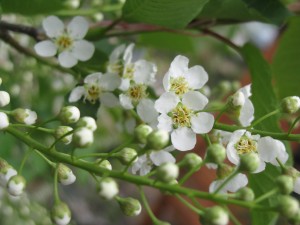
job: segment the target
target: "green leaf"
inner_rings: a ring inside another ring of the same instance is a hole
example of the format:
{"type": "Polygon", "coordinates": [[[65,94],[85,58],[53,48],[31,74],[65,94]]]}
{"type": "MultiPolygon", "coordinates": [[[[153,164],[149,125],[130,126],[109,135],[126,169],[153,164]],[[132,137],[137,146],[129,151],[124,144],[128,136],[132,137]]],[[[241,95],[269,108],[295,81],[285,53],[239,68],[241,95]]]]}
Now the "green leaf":
{"type": "MultiPolygon", "coordinates": [[[[271,70],[269,64],[265,60],[259,50],[250,44],[246,44],[241,51],[248,66],[251,74],[252,82],[252,87],[251,85],[252,93],[252,100],[255,110],[255,118],[259,118],[276,109],[277,105],[276,97],[272,85],[272,79],[271,70]]],[[[266,169],[263,173],[249,175],[249,180],[250,186],[254,191],[256,196],[260,196],[265,193],[271,190],[275,185],[274,179],[280,174],[277,168],[269,164],[266,169]]],[[[269,225],[274,224],[278,215],[277,213],[253,211],[251,213],[253,225],[262,225],[260,224],[269,225]]],[[[280,130],[277,121],[278,117],[273,116],[258,124],[255,128],[275,132],[280,130]]],[[[265,205],[271,207],[274,203],[274,199],[270,199],[263,202],[265,205]]]]}
{"type": "Polygon", "coordinates": [[[158,25],[171,28],[183,28],[197,16],[200,12],[204,6],[209,0],[153,0],[127,0],[123,8],[123,18],[130,22],[140,22],[150,24],[158,25]]]}
{"type": "Polygon", "coordinates": [[[300,50],[300,17],[294,17],[290,22],[287,29],[280,40],[277,50],[274,57],[272,67],[275,80],[275,87],[279,97],[281,99],[285,97],[295,95],[300,96],[300,90],[299,86],[300,80],[300,66],[299,68],[300,50]]]}
{"type": "Polygon", "coordinates": [[[63,5],[63,1],[61,0],[52,0],[48,1],[42,0],[0,0],[0,3],[2,7],[3,13],[17,13],[25,15],[30,15],[47,13],[54,12],[54,11],[62,9],[63,5]]]}

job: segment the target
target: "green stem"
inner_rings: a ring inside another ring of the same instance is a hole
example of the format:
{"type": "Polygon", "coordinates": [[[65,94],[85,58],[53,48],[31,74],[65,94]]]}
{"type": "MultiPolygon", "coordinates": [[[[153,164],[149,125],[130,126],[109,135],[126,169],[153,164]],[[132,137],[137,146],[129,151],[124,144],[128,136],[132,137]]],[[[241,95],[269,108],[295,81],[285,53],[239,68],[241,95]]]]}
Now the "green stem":
{"type": "Polygon", "coordinates": [[[10,124],[11,127],[22,127],[26,128],[33,129],[46,133],[53,135],[55,132],[55,130],[54,129],[50,129],[36,126],[23,124],[10,124]]]}
{"type": "Polygon", "coordinates": [[[234,215],[230,210],[229,208],[225,206],[225,207],[227,210],[230,220],[236,225],[242,225],[237,219],[234,215]]]}
{"type": "Polygon", "coordinates": [[[91,154],[87,154],[78,156],[75,157],[78,159],[88,158],[93,157],[107,157],[109,153],[89,153],[91,154]]]}
{"type": "Polygon", "coordinates": [[[57,163],[56,166],[54,176],[54,184],[53,188],[54,192],[55,204],[59,204],[60,203],[60,199],[58,191],[58,171],[59,163],[57,163]]]}
{"type": "Polygon", "coordinates": [[[48,163],[51,167],[55,168],[56,167],[56,163],[54,163],[51,161],[45,156],[40,152],[36,150],[35,151],[36,153],[48,163]]]}
{"type": "Polygon", "coordinates": [[[278,113],[280,113],[280,110],[278,109],[275,110],[263,116],[256,120],[248,127],[247,128],[249,129],[253,127],[268,118],[278,113]]]}
{"type": "Polygon", "coordinates": [[[300,119],[300,116],[298,116],[293,122],[287,133],[288,133],[288,136],[290,134],[297,123],[300,119]]]}
{"type": "Polygon", "coordinates": [[[176,197],[185,205],[190,209],[200,215],[203,215],[204,213],[203,211],[197,208],[191,204],[178,194],[175,194],[176,197]]]}
{"type": "Polygon", "coordinates": [[[202,167],[203,164],[204,166],[204,163],[201,163],[199,166],[195,167],[194,167],[187,172],[179,181],[178,184],[181,185],[185,183],[192,175],[202,167]]]}
{"type": "Polygon", "coordinates": [[[227,103],[221,110],[215,119],[215,122],[214,123],[218,122],[218,121],[224,113],[225,113],[229,106],[227,103]]]}
{"type": "Polygon", "coordinates": [[[277,193],[278,193],[278,189],[276,188],[275,188],[270,191],[262,195],[256,199],[255,199],[254,203],[256,203],[256,204],[268,198],[277,193]]]}
{"type": "Polygon", "coordinates": [[[27,152],[25,154],[20,165],[18,172],[18,174],[22,174],[22,170],[27,160],[33,149],[31,148],[29,148],[27,152]]]}
{"type": "Polygon", "coordinates": [[[215,190],[213,194],[217,194],[223,187],[225,187],[226,184],[229,184],[227,183],[237,175],[239,171],[237,170],[236,170],[232,172],[220,186],[215,190]]]}

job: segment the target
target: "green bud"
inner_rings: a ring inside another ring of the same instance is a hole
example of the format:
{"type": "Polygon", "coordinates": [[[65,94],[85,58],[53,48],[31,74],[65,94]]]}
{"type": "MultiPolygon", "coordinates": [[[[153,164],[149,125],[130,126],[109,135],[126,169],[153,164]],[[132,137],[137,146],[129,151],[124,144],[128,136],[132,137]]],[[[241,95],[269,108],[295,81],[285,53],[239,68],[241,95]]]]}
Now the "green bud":
{"type": "Polygon", "coordinates": [[[60,116],[58,116],[62,123],[67,124],[75,123],[79,120],[80,116],[80,112],[78,108],[74,106],[65,106],[67,107],[63,107],[59,115],[60,116]]]}
{"type": "Polygon", "coordinates": [[[96,162],[96,164],[100,167],[104,169],[111,170],[112,170],[112,166],[110,162],[107,160],[98,159],[96,162]]]}
{"type": "Polygon", "coordinates": [[[67,144],[71,143],[73,134],[70,134],[66,136],[65,135],[73,130],[73,128],[68,126],[60,126],[56,128],[55,133],[55,138],[58,139],[59,139],[65,144],[67,144]],[[63,139],[60,139],[61,137],[63,139]]]}
{"type": "Polygon", "coordinates": [[[299,110],[300,106],[300,98],[297,96],[290,96],[285,98],[284,98],[281,103],[281,110],[282,112],[291,114],[295,113],[299,110]]]}
{"type": "Polygon", "coordinates": [[[252,189],[247,187],[246,187],[239,189],[236,193],[236,198],[240,200],[247,201],[253,201],[255,197],[255,195],[252,189]]]}
{"type": "Polygon", "coordinates": [[[219,206],[216,206],[206,209],[205,214],[201,217],[201,221],[203,225],[227,225],[229,221],[228,212],[227,214],[226,210],[219,206]]]}
{"type": "Polygon", "coordinates": [[[123,148],[123,149],[114,155],[120,160],[122,164],[127,165],[131,163],[136,162],[138,160],[137,153],[135,149],[126,147],[127,148],[123,148]]]}
{"type": "Polygon", "coordinates": [[[241,87],[241,85],[239,81],[235,81],[231,82],[231,91],[234,92],[238,91],[241,87]]]}
{"type": "Polygon", "coordinates": [[[277,208],[278,210],[281,214],[289,219],[295,217],[299,210],[299,202],[294,198],[290,196],[284,195],[285,196],[280,196],[280,198],[278,202],[277,208]]]}
{"type": "Polygon", "coordinates": [[[134,135],[138,142],[142,144],[146,144],[147,142],[147,138],[149,135],[153,130],[150,126],[145,124],[140,124],[142,125],[137,126],[134,131],[134,135]]]}
{"type": "Polygon", "coordinates": [[[157,131],[152,131],[147,138],[147,144],[150,149],[159,150],[163,149],[164,148],[168,145],[169,141],[169,133],[167,131],[161,130],[155,130],[157,131]]]}
{"type": "Polygon", "coordinates": [[[71,169],[65,165],[61,163],[59,163],[58,170],[58,180],[61,184],[65,185],[69,185],[75,182],[76,178],[71,169]]]}
{"type": "Polygon", "coordinates": [[[130,197],[126,198],[116,197],[118,198],[116,198],[123,213],[127,216],[136,216],[140,214],[142,208],[140,202],[136,199],[130,197]]]}
{"type": "Polygon", "coordinates": [[[210,163],[221,164],[223,162],[226,157],[226,151],[223,145],[219,144],[215,143],[217,144],[212,144],[207,148],[205,161],[210,163]]]}
{"type": "Polygon", "coordinates": [[[161,181],[169,183],[170,182],[177,179],[177,178],[179,174],[179,169],[177,165],[173,163],[168,162],[161,165],[157,168],[157,178],[161,181]]]}
{"type": "Polygon", "coordinates": [[[69,224],[69,223],[71,219],[71,212],[67,204],[63,202],[59,202],[54,205],[51,211],[51,218],[54,223],[58,225],[65,225],[69,224]]]}
{"type": "Polygon", "coordinates": [[[191,169],[194,168],[199,167],[202,163],[203,162],[202,158],[198,155],[194,153],[189,153],[184,156],[183,161],[187,167],[191,169]]]}
{"type": "Polygon", "coordinates": [[[242,172],[247,172],[252,173],[256,171],[258,169],[260,162],[259,156],[255,153],[253,152],[249,152],[251,153],[244,154],[240,156],[240,161],[239,170],[242,172]]]}
{"type": "Polygon", "coordinates": [[[217,169],[217,175],[218,179],[223,179],[229,176],[232,172],[234,168],[233,167],[223,163],[219,165],[217,169]]]}
{"type": "Polygon", "coordinates": [[[103,178],[99,183],[98,190],[98,194],[103,198],[107,200],[111,200],[112,199],[119,193],[119,189],[117,184],[115,180],[111,178],[107,177],[105,178],[103,178]]]}
{"type": "Polygon", "coordinates": [[[277,176],[276,183],[277,185],[281,194],[286,195],[290,194],[293,190],[294,186],[294,182],[292,177],[286,175],[282,175],[278,177],[277,176]]]}
{"type": "Polygon", "coordinates": [[[30,109],[17,108],[11,112],[11,114],[17,122],[22,123],[29,125],[34,124],[36,122],[37,116],[36,112],[29,110],[30,109]]]}
{"type": "Polygon", "coordinates": [[[24,177],[20,175],[14,175],[16,176],[12,176],[7,183],[7,187],[8,193],[14,196],[20,196],[23,192],[25,188],[26,184],[26,181],[24,177]]]}
{"type": "Polygon", "coordinates": [[[91,117],[85,116],[87,117],[83,117],[79,119],[76,125],[78,127],[85,127],[93,131],[95,131],[97,129],[97,125],[95,119],[91,117]]]}

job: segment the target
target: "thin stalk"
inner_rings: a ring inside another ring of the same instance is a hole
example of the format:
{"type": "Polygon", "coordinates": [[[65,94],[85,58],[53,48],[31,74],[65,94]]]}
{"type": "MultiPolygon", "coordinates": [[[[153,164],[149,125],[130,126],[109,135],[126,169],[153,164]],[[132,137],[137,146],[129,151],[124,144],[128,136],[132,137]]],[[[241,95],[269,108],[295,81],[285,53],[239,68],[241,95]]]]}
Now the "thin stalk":
{"type": "Polygon", "coordinates": [[[297,123],[300,119],[300,116],[298,116],[293,122],[287,133],[288,133],[288,136],[290,134],[297,123]]]}
{"type": "Polygon", "coordinates": [[[177,198],[178,199],[185,205],[190,209],[200,215],[203,215],[204,213],[203,211],[197,208],[191,204],[178,194],[175,194],[175,195],[177,198]]]}
{"type": "Polygon", "coordinates": [[[213,193],[213,194],[217,194],[222,188],[226,186],[226,184],[229,184],[227,183],[237,175],[239,171],[237,170],[236,170],[232,172],[226,179],[213,193]]]}
{"type": "Polygon", "coordinates": [[[54,182],[53,186],[54,184],[53,188],[55,201],[55,204],[59,204],[60,203],[60,199],[58,191],[58,169],[59,165],[57,162],[54,175],[54,182]]]}
{"type": "Polygon", "coordinates": [[[54,163],[51,161],[44,155],[40,152],[36,150],[35,151],[36,153],[48,163],[51,167],[55,168],[56,167],[56,163],[54,163]]]}
{"type": "Polygon", "coordinates": [[[18,172],[18,174],[22,174],[22,170],[27,160],[33,149],[31,148],[29,148],[25,154],[21,162],[18,172]]]}
{"type": "Polygon", "coordinates": [[[255,198],[254,203],[258,203],[276,194],[277,192],[278,194],[278,190],[279,189],[275,188],[270,191],[262,195],[256,199],[255,198]]]}
{"type": "Polygon", "coordinates": [[[54,129],[50,129],[36,126],[29,125],[23,124],[10,124],[10,126],[15,127],[22,127],[26,128],[33,129],[46,133],[53,135],[55,132],[55,130],[54,129]]]}
{"type": "Polygon", "coordinates": [[[195,167],[194,167],[187,172],[179,181],[178,184],[181,185],[185,183],[192,175],[202,167],[202,165],[204,165],[202,162],[199,166],[195,167]]]}
{"type": "Polygon", "coordinates": [[[275,110],[261,117],[255,121],[248,127],[247,128],[249,129],[260,123],[266,119],[278,113],[280,113],[280,110],[278,109],[275,110]]]}

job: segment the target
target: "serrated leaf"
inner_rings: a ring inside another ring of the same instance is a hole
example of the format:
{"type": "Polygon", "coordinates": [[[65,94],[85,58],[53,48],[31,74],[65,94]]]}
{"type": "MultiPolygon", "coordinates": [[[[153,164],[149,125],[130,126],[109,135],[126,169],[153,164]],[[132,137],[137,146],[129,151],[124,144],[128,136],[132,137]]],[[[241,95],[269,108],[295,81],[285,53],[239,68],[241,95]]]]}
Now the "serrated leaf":
{"type": "Polygon", "coordinates": [[[150,24],[158,25],[171,28],[183,28],[197,16],[200,12],[204,6],[209,0],[153,0],[127,0],[123,8],[123,18],[130,22],[140,22],[150,24]]]}

